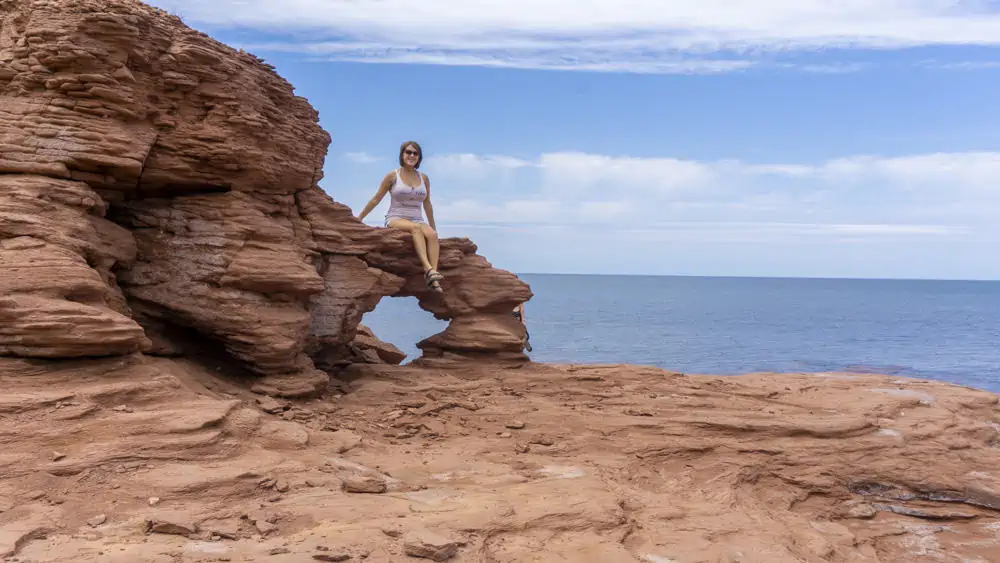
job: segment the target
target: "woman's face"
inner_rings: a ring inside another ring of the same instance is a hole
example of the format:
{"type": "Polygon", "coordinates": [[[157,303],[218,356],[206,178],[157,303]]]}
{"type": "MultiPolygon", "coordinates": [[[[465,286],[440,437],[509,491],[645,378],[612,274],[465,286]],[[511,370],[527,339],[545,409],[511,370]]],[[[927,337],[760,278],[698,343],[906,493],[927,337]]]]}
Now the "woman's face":
{"type": "Polygon", "coordinates": [[[403,159],[404,163],[411,168],[416,166],[420,158],[420,154],[417,148],[412,145],[409,145],[404,148],[403,159]]]}

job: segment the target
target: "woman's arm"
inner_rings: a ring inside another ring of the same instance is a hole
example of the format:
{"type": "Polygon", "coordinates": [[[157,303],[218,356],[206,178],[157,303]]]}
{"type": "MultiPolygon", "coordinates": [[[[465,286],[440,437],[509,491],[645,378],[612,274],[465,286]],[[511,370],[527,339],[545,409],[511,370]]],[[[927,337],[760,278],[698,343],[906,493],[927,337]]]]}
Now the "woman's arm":
{"type": "Polygon", "coordinates": [[[430,227],[436,231],[437,231],[433,212],[433,207],[431,201],[430,182],[426,174],[423,174],[424,181],[427,191],[427,195],[423,203],[423,205],[430,227]]]}
{"type": "Polygon", "coordinates": [[[362,211],[358,216],[359,220],[363,221],[366,216],[379,204],[391,187],[393,179],[393,173],[388,173],[383,179],[379,186],[377,191],[373,198],[368,202],[362,211]]]}

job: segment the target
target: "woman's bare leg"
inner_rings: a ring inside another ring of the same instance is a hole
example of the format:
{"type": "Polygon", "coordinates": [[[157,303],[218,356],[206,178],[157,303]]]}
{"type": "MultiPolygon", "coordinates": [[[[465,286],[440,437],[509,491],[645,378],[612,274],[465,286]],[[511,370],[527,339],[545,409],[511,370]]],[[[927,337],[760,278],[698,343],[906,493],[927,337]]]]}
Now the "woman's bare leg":
{"type": "MultiPolygon", "coordinates": [[[[434,268],[434,267],[428,259],[427,246],[427,242],[420,224],[404,219],[395,219],[388,223],[389,227],[409,232],[412,237],[415,249],[425,272],[434,268]]],[[[435,236],[435,246],[437,242],[435,236]]]]}
{"type": "Polygon", "coordinates": [[[436,271],[438,267],[438,262],[440,250],[439,241],[436,231],[428,225],[424,224],[425,225],[420,225],[427,244],[428,255],[428,259],[432,268],[436,271]]]}

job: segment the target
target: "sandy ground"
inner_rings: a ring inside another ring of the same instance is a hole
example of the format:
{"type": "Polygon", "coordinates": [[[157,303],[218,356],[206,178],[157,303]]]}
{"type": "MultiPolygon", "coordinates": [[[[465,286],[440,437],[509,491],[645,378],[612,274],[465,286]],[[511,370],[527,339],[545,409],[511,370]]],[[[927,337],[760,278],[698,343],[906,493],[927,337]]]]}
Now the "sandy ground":
{"type": "Polygon", "coordinates": [[[0,557],[16,562],[372,561],[446,560],[476,562],[821,562],[1000,561],[1000,414],[996,395],[943,384],[872,375],[814,374],[723,377],[680,375],[646,367],[530,365],[515,369],[475,365],[446,370],[387,366],[357,366],[323,398],[302,402],[277,401],[247,392],[246,386],[191,362],[140,357],[56,364],[0,359],[0,557]]]}

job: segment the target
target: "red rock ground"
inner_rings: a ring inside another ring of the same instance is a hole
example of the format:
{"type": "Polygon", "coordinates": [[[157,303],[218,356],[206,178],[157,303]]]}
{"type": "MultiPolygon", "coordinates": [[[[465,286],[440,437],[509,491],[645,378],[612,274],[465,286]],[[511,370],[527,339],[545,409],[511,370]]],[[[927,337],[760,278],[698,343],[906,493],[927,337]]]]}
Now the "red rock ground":
{"type": "Polygon", "coordinates": [[[731,377],[687,376],[634,366],[476,366],[447,370],[393,366],[355,366],[326,398],[292,403],[260,396],[186,360],[135,357],[59,364],[56,369],[26,361],[4,360],[0,404],[0,499],[0,553],[17,562],[152,561],[307,561],[347,554],[354,561],[410,561],[406,546],[435,541],[453,561],[484,562],[813,562],[1000,561],[1000,505],[997,395],[936,383],[872,375],[816,374],[731,377]]]}

